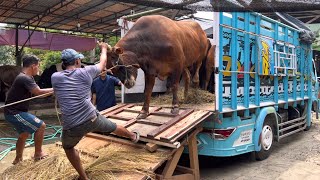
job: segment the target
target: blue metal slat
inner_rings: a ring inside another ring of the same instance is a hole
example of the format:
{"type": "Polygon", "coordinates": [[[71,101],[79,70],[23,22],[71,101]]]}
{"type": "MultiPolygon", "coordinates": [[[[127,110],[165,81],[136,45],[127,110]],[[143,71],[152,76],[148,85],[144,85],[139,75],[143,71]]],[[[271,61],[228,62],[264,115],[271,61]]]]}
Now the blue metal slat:
{"type": "MultiPolygon", "coordinates": [[[[293,78],[293,99],[296,100],[297,98],[297,76],[296,74],[293,78]]],[[[299,36],[298,38],[298,33],[299,32],[295,31],[293,33],[294,38],[293,36],[293,43],[295,47],[294,51],[297,52],[298,40],[299,36]]],[[[294,107],[298,106],[297,105],[297,101],[294,101],[293,106],[294,107]]],[[[297,59],[297,55],[296,53],[296,57],[297,59]]],[[[297,67],[296,67],[297,69],[299,68],[297,67]]]]}
{"type": "MultiPolygon", "coordinates": [[[[244,70],[245,72],[249,72],[250,70],[250,57],[249,59],[250,51],[249,53],[250,47],[249,33],[248,35],[249,30],[250,18],[250,14],[249,12],[245,12],[244,15],[244,28],[246,32],[244,35],[244,70]]],[[[250,83],[249,75],[250,74],[246,73],[244,75],[244,106],[247,108],[249,108],[249,101],[250,95],[249,91],[250,83]]],[[[249,109],[246,109],[244,114],[246,117],[249,116],[249,109]]]]}
{"type": "MultiPolygon", "coordinates": [[[[258,51],[255,52],[257,53],[255,57],[257,57],[258,61],[255,62],[255,72],[256,70],[255,79],[255,104],[256,106],[260,106],[260,82],[259,71],[260,71],[259,67],[261,63],[261,50],[259,46],[259,42],[258,41],[260,41],[259,39],[257,36],[258,40],[256,42],[256,47],[258,47],[258,51]]],[[[257,15],[256,18],[256,23],[257,25],[255,30],[256,32],[254,33],[258,35],[259,37],[260,35],[260,25],[261,15],[257,15]]]]}
{"type": "MultiPolygon", "coordinates": [[[[288,70],[286,70],[286,75],[283,80],[284,92],[284,99],[286,103],[285,104],[284,108],[287,109],[288,109],[288,70]]],[[[288,30],[286,26],[284,30],[285,34],[285,42],[289,41],[288,40],[288,30]]],[[[285,66],[288,67],[288,60],[285,60],[285,66]]],[[[286,51],[287,54],[289,49],[289,47],[288,49],[285,45],[284,48],[286,51]]]]}
{"type": "MultiPolygon", "coordinates": [[[[277,71],[275,75],[274,73],[274,101],[277,105],[278,103],[278,77],[277,73],[278,73],[277,71]]],[[[279,27],[277,23],[275,23],[275,40],[277,41],[279,36],[277,35],[279,35],[279,31],[278,27],[279,27]]],[[[274,46],[274,51],[278,51],[278,46],[276,42],[274,46]]],[[[279,55],[277,54],[278,55],[274,55],[274,61],[276,61],[276,57],[277,59],[279,55]]],[[[276,110],[278,110],[278,105],[275,106],[276,110]]]]}
{"type": "MultiPolygon", "coordinates": [[[[301,93],[300,91],[301,97],[302,98],[304,99],[304,85],[305,81],[304,83],[305,73],[305,68],[304,70],[305,65],[304,50],[304,49],[301,44],[301,49],[300,53],[301,53],[300,57],[301,73],[300,81],[301,81],[300,87],[301,93]]],[[[304,101],[302,101],[301,105],[304,105],[304,101]]]]}
{"type": "MultiPolygon", "coordinates": [[[[222,73],[223,67],[223,49],[221,48],[223,44],[223,27],[220,25],[223,24],[223,12],[220,12],[219,15],[220,16],[219,19],[219,46],[220,44],[219,53],[219,64],[220,64],[218,68],[219,68],[219,93],[219,106],[218,108],[219,112],[222,112],[223,108],[223,103],[222,99],[223,91],[223,71],[222,73]]],[[[222,118],[221,116],[220,118],[222,118]]]]}
{"type": "MultiPolygon", "coordinates": [[[[231,108],[234,110],[238,109],[237,108],[237,73],[234,71],[237,71],[237,57],[238,47],[237,34],[238,34],[236,29],[232,29],[232,36],[231,43],[232,41],[231,48],[231,56],[232,62],[231,71],[233,71],[231,74],[231,108]]],[[[232,27],[237,27],[238,20],[237,16],[237,12],[233,12],[232,15],[232,27]]],[[[233,118],[236,118],[237,113],[235,110],[233,113],[233,118]]]]}

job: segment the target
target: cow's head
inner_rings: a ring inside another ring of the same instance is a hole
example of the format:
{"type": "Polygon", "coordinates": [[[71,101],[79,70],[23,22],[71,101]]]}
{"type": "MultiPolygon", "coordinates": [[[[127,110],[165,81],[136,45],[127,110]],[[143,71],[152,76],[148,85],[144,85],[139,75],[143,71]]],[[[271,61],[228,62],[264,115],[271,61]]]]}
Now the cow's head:
{"type": "Polygon", "coordinates": [[[122,83],[124,84],[126,88],[130,88],[134,86],[136,81],[137,75],[137,70],[139,67],[137,59],[137,57],[134,53],[130,52],[124,52],[122,48],[118,47],[113,47],[111,51],[108,52],[108,62],[107,67],[108,69],[112,68],[112,74],[119,78],[122,83]]]}

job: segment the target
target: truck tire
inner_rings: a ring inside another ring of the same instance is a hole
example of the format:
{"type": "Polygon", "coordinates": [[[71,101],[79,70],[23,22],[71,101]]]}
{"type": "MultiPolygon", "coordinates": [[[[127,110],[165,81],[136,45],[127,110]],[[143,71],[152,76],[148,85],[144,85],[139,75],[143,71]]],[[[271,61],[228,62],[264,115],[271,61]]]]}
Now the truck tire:
{"type": "Polygon", "coordinates": [[[273,125],[270,120],[271,119],[266,119],[263,125],[262,130],[260,135],[260,139],[259,141],[261,146],[261,150],[255,152],[255,158],[260,161],[268,158],[273,148],[274,140],[274,134],[275,130],[273,125]]]}

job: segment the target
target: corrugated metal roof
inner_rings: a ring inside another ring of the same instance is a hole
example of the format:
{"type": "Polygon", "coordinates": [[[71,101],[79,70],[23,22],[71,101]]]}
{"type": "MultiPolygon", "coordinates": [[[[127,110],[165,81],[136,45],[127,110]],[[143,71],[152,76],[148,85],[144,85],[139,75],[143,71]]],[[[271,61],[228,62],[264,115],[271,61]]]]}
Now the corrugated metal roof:
{"type": "MultiPolygon", "coordinates": [[[[0,23],[18,24],[22,27],[29,25],[34,27],[38,27],[50,29],[73,31],[78,32],[93,33],[110,34],[113,30],[119,28],[115,20],[125,15],[130,15],[132,12],[137,13],[157,8],[130,2],[121,1],[91,0],[19,0],[15,1],[9,0],[3,0],[0,4],[0,23]],[[79,23],[81,27],[77,27],[79,23]]],[[[180,10],[179,12],[166,9],[165,12],[159,13],[169,17],[180,16],[191,13],[191,10],[180,10]]]]}
{"type": "Polygon", "coordinates": [[[213,11],[213,9],[226,11],[230,10],[265,11],[270,11],[264,14],[272,17],[274,15],[271,12],[285,8],[287,4],[293,11],[288,13],[306,23],[320,23],[320,11],[315,9],[320,9],[320,0],[307,1],[295,0],[290,1],[284,0],[274,0],[270,1],[264,0],[259,1],[243,0],[157,0],[68,0],[2,0],[0,3],[0,23],[19,24],[25,26],[30,25],[30,26],[61,30],[90,33],[95,33],[110,34],[113,30],[118,28],[116,20],[122,16],[129,15],[133,12],[138,13],[160,7],[167,9],[162,12],[157,12],[157,14],[161,14],[171,18],[176,16],[180,16],[188,14],[197,10],[202,10],[213,11]],[[298,11],[299,8],[305,11],[298,11]],[[313,10],[305,10],[309,8],[313,10]],[[76,26],[80,23],[80,27],[76,26]]]}

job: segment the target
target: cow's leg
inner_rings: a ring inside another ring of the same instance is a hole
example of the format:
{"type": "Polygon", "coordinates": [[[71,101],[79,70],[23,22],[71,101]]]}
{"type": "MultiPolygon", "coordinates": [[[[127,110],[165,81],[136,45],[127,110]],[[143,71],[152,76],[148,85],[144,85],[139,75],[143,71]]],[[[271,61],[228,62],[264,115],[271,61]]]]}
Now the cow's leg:
{"type": "Polygon", "coordinates": [[[185,80],[184,84],[185,82],[184,86],[185,84],[184,95],[184,102],[186,102],[188,93],[188,91],[190,83],[190,72],[188,68],[185,68],[184,71],[184,82],[185,80]]]}
{"type": "Polygon", "coordinates": [[[145,86],[144,95],[145,97],[144,104],[140,113],[137,118],[138,119],[145,119],[148,115],[149,111],[149,107],[152,91],[152,90],[154,86],[155,80],[155,76],[153,75],[145,74],[145,86]]]}
{"type": "Polygon", "coordinates": [[[180,79],[182,71],[179,71],[175,73],[172,76],[172,91],[173,95],[172,108],[171,113],[174,114],[178,114],[179,112],[179,106],[178,91],[180,79]]]}
{"type": "Polygon", "coordinates": [[[211,78],[211,73],[212,75],[213,69],[212,68],[207,66],[206,73],[205,87],[204,90],[208,90],[208,85],[211,78]]]}
{"type": "Polygon", "coordinates": [[[199,86],[199,70],[202,64],[202,61],[200,61],[196,63],[196,67],[195,72],[193,78],[193,86],[198,88],[199,86]]]}

